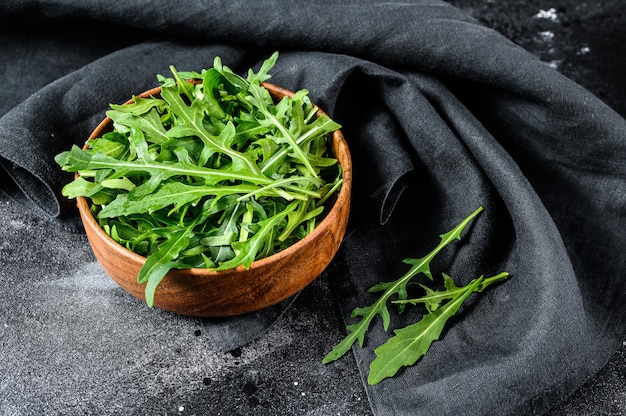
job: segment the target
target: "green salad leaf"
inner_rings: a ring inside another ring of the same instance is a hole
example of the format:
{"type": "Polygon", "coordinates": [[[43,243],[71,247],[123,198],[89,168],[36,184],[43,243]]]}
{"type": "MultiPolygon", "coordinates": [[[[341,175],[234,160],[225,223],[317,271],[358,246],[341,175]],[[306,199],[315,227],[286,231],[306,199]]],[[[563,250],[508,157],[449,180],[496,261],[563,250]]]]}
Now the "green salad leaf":
{"type": "Polygon", "coordinates": [[[318,115],[318,109],[310,101],[307,90],[297,91],[294,96],[275,100],[262,83],[270,78],[270,71],[278,60],[277,52],[263,62],[258,72],[249,69],[245,78],[235,73],[216,57],[212,67],[198,72],[179,72],[171,65],[171,77],[156,75],[162,91],[159,96],[133,97],[133,103],[123,105],[111,104],[107,116],[112,120],[113,130],[87,142],[85,149],[75,146],[57,155],[55,160],[65,171],[78,173],[77,177],[63,188],[63,195],[69,198],[86,197],[91,201],[91,209],[102,228],[117,242],[148,259],[138,274],[138,281],[146,284],[146,303],[153,307],[155,290],[168,271],[175,268],[201,267],[224,270],[240,266],[249,267],[252,262],[280,251],[309,234],[327,213],[326,202],[341,189],[342,173],[332,149],[332,133],[342,127],[326,115],[318,115]]]}
{"type": "Polygon", "coordinates": [[[460,240],[462,232],[467,226],[484,208],[479,207],[451,230],[441,235],[439,244],[424,257],[403,259],[405,263],[411,266],[405,274],[396,280],[377,284],[367,290],[371,293],[382,293],[374,303],[368,306],[355,308],[351,314],[351,318],[360,318],[357,322],[347,325],[348,335],[332,348],[330,352],[323,358],[322,363],[329,363],[340,358],[348,352],[357,341],[362,348],[366,333],[375,317],[381,317],[384,331],[388,330],[391,320],[391,314],[388,308],[390,302],[397,306],[398,313],[402,313],[407,305],[423,305],[426,311],[418,322],[394,331],[395,335],[374,350],[376,357],[371,364],[368,379],[369,384],[376,384],[386,378],[394,376],[401,367],[413,365],[426,354],[432,343],[439,339],[448,320],[455,315],[463,303],[472,293],[481,292],[490,285],[507,278],[509,273],[504,272],[489,278],[479,277],[462,287],[458,287],[450,276],[442,272],[444,290],[435,290],[425,284],[418,284],[425,292],[424,296],[408,300],[407,286],[419,275],[424,275],[430,282],[434,281],[430,267],[430,263],[441,250],[455,240],[460,240]],[[396,300],[390,300],[394,295],[396,300]]]}
{"type": "MultiPolygon", "coordinates": [[[[336,360],[348,352],[354,343],[358,341],[360,346],[363,346],[365,335],[373,319],[377,316],[381,317],[384,330],[387,331],[390,321],[390,315],[387,305],[388,301],[393,295],[397,295],[399,299],[407,299],[407,285],[416,274],[422,273],[432,280],[432,275],[430,269],[430,262],[441,250],[453,241],[460,238],[461,231],[484,208],[480,207],[453,229],[442,235],[439,243],[427,256],[417,259],[405,259],[404,262],[411,265],[410,269],[401,277],[395,281],[380,283],[370,288],[367,292],[384,292],[371,306],[355,308],[351,314],[351,318],[361,317],[361,321],[347,326],[349,334],[329,352],[322,362],[327,363],[336,360]]],[[[402,311],[404,304],[400,304],[399,310],[402,311]]]]}
{"type": "Polygon", "coordinates": [[[428,295],[422,298],[394,302],[424,303],[431,306],[429,311],[417,322],[406,327],[395,330],[394,335],[383,344],[374,350],[376,357],[371,363],[368,378],[368,383],[374,385],[386,378],[394,376],[401,367],[414,365],[419,359],[426,354],[433,342],[439,339],[448,320],[455,315],[465,300],[473,293],[483,291],[486,287],[507,277],[508,273],[504,272],[488,278],[481,276],[473,280],[467,285],[460,288],[456,286],[451,278],[444,274],[446,290],[442,291],[429,291],[428,295]],[[449,300],[440,307],[440,302],[445,299],[449,300]]]}

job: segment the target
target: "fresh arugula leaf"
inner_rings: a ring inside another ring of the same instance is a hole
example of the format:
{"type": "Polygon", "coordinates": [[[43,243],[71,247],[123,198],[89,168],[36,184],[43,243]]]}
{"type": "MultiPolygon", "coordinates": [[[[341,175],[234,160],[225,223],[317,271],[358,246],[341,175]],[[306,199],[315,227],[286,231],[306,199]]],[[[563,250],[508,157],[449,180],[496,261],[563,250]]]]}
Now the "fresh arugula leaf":
{"type": "Polygon", "coordinates": [[[127,131],[130,127],[134,127],[144,132],[148,140],[152,142],[152,143],[161,144],[168,139],[166,131],[156,110],[153,108],[145,114],[137,115],[130,113],[122,112],[118,110],[110,110],[106,112],[106,115],[113,120],[117,128],[123,127],[122,130],[127,131]]]}
{"type": "Polygon", "coordinates": [[[105,133],[101,138],[96,138],[89,141],[89,148],[94,152],[99,152],[118,159],[128,157],[127,152],[129,152],[129,145],[127,137],[116,132],[105,133]]]}
{"type": "Polygon", "coordinates": [[[273,237],[275,229],[281,221],[283,221],[286,215],[296,207],[295,201],[284,210],[258,223],[260,227],[258,231],[249,239],[245,241],[234,242],[232,246],[236,254],[236,256],[229,260],[220,264],[217,270],[225,270],[242,265],[248,269],[253,261],[257,258],[257,253],[263,249],[267,245],[272,245],[273,238],[267,237],[273,237]]]}
{"type": "Polygon", "coordinates": [[[473,280],[467,285],[463,287],[456,287],[450,277],[446,277],[446,290],[439,292],[431,291],[426,297],[413,300],[407,300],[407,302],[423,302],[429,304],[431,310],[419,321],[411,325],[394,331],[395,335],[391,337],[383,344],[374,350],[376,357],[371,363],[368,378],[368,383],[374,385],[386,378],[394,376],[400,368],[413,365],[426,354],[433,342],[439,339],[448,320],[456,314],[462,304],[472,293],[480,292],[490,285],[508,277],[508,273],[502,273],[485,279],[483,276],[473,280]],[[443,306],[439,305],[442,299],[450,299],[443,306]]]}
{"type": "MultiPolygon", "coordinates": [[[[212,196],[216,198],[221,198],[227,195],[245,195],[262,190],[258,186],[243,184],[227,186],[213,186],[191,185],[173,181],[162,183],[158,190],[147,195],[135,199],[131,199],[129,194],[121,194],[112,202],[104,207],[98,214],[98,218],[112,218],[134,214],[145,213],[151,213],[156,211],[173,205],[177,208],[190,203],[198,203],[203,197],[212,196]]],[[[266,192],[265,195],[276,196],[274,192],[266,192]]]]}
{"type": "Polygon", "coordinates": [[[209,133],[204,126],[203,120],[204,116],[204,108],[200,101],[194,101],[191,106],[187,106],[183,101],[178,92],[171,88],[164,88],[161,93],[162,96],[168,104],[170,110],[178,117],[180,124],[169,130],[168,137],[175,137],[196,136],[201,139],[209,155],[215,153],[220,153],[230,157],[234,167],[234,172],[250,172],[260,175],[258,167],[247,155],[233,150],[230,146],[230,140],[234,137],[235,129],[231,122],[227,123],[220,136],[214,136],[209,133]]]}
{"type": "Polygon", "coordinates": [[[405,259],[404,263],[411,265],[410,270],[397,280],[390,282],[385,282],[372,286],[368,291],[372,293],[383,292],[375,303],[367,307],[361,307],[353,309],[351,317],[361,317],[360,321],[347,326],[348,335],[333,348],[323,359],[323,363],[331,362],[341,357],[358,341],[362,348],[365,334],[374,318],[379,315],[383,322],[383,327],[386,332],[392,319],[386,304],[394,294],[398,298],[390,302],[398,305],[398,313],[403,312],[406,305],[424,304],[426,311],[421,320],[404,328],[396,329],[393,336],[374,350],[376,357],[370,365],[368,383],[374,385],[389,377],[393,377],[403,367],[413,365],[426,354],[433,342],[439,339],[449,319],[456,314],[463,303],[472,293],[481,292],[490,285],[507,278],[509,274],[505,272],[488,278],[480,277],[461,287],[457,286],[449,275],[442,273],[444,282],[444,290],[435,290],[423,284],[418,284],[427,293],[420,298],[407,299],[407,286],[416,275],[422,274],[432,282],[433,278],[430,268],[430,262],[442,249],[456,239],[460,239],[462,231],[483,209],[481,206],[450,231],[440,236],[440,242],[426,257],[405,259]]]}
{"type": "Polygon", "coordinates": [[[116,104],[110,104],[110,108],[119,112],[126,113],[130,113],[137,116],[141,116],[149,111],[154,108],[159,112],[163,111],[165,106],[165,102],[159,98],[151,97],[142,97],[132,96],[132,103],[120,105],[116,104]]]}
{"type": "MultiPolygon", "coordinates": [[[[421,272],[432,280],[432,275],[430,269],[430,262],[442,249],[456,239],[460,239],[461,233],[470,221],[482,211],[484,207],[480,207],[447,233],[440,235],[440,242],[431,252],[424,257],[417,259],[405,259],[404,262],[412,266],[409,271],[397,280],[390,282],[380,283],[367,290],[371,293],[384,292],[371,306],[354,308],[350,317],[361,317],[360,321],[345,327],[349,332],[347,336],[334,347],[324,358],[322,362],[327,363],[337,360],[350,350],[353,344],[358,341],[359,345],[363,346],[365,335],[372,321],[377,316],[381,317],[384,330],[387,331],[390,321],[390,316],[387,306],[388,300],[395,295],[401,300],[406,299],[407,295],[407,285],[412,278],[421,272]]],[[[404,308],[404,304],[399,304],[399,312],[404,308]]]]}
{"type": "Polygon", "coordinates": [[[248,74],[247,79],[249,83],[254,83],[259,84],[271,78],[271,76],[269,73],[275,65],[277,61],[279,56],[278,52],[274,52],[273,54],[262,63],[261,67],[257,73],[256,73],[251,69],[248,70],[248,74]]]}
{"type": "MultiPolygon", "coordinates": [[[[299,162],[304,165],[311,176],[315,177],[317,173],[313,168],[303,151],[297,143],[296,139],[286,126],[281,121],[285,116],[277,115],[268,109],[267,97],[268,93],[266,89],[258,85],[250,84],[250,90],[251,96],[250,100],[264,117],[258,119],[259,123],[264,126],[275,129],[280,133],[276,135],[277,140],[286,142],[289,147],[289,151],[293,153],[299,162]]],[[[286,102],[285,98],[282,102],[286,102]]]]}
{"type": "Polygon", "coordinates": [[[184,249],[188,247],[190,236],[192,233],[192,226],[184,229],[179,229],[172,231],[168,239],[159,246],[158,250],[148,255],[146,261],[140,270],[137,279],[139,283],[147,283],[145,294],[147,306],[152,307],[154,303],[154,294],[157,287],[168,271],[175,267],[177,258],[184,249]]]}
{"type": "Polygon", "coordinates": [[[238,180],[255,184],[271,184],[273,180],[262,175],[255,175],[248,172],[238,173],[228,169],[215,169],[184,163],[178,163],[148,162],[139,160],[125,161],[116,159],[100,153],[92,154],[74,146],[69,154],[68,162],[65,167],[67,171],[72,172],[83,170],[98,170],[111,169],[124,176],[146,174],[150,176],[157,176],[161,181],[171,177],[189,176],[204,180],[207,185],[215,185],[222,181],[231,181],[238,180]]]}

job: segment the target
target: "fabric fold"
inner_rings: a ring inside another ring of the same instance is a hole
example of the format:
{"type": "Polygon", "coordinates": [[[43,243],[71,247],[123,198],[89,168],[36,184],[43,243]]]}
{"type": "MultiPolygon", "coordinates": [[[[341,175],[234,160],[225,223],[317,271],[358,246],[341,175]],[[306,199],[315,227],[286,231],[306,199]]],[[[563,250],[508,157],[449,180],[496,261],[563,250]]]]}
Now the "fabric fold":
{"type": "MultiPolygon", "coordinates": [[[[281,53],[270,82],[292,90],[308,88],[312,100],[341,124],[354,160],[354,185],[349,230],[342,248],[326,274],[347,325],[352,308],[371,304],[370,285],[399,277],[406,270],[402,258],[423,256],[435,246],[438,236],[480,206],[486,208],[461,240],[443,251],[433,267],[437,274],[445,272],[464,283],[480,275],[509,271],[510,279],[469,300],[444,335],[416,365],[373,387],[365,382],[375,347],[389,337],[375,321],[363,347],[353,348],[374,415],[528,414],[545,412],[598,371],[626,336],[625,236],[626,231],[626,121],[597,98],[504,37],[440,0],[424,0],[400,3],[368,1],[335,2],[320,1],[297,4],[283,0],[258,3],[202,1],[183,7],[175,3],[58,0],[7,1],[0,6],[0,22],[21,22],[32,16],[44,27],[56,20],[98,22],[93,44],[106,41],[106,24],[130,31],[125,44],[63,73],[0,117],[0,157],[4,192],[34,203],[50,218],[77,219],[73,204],[59,193],[69,178],[54,166],[53,155],[83,142],[104,115],[109,103],[119,103],[156,85],[156,74],[166,74],[171,63],[180,71],[208,68],[216,55],[238,73],[257,66],[276,49],[281,53]]],[[[261,334],[283,312],[274,310],[271,316],[242,317],[244,323],[224,322],[223,331],[246,327],[245,335],[225,349],[261,334]]],[[[390,331],[419,317],[417,312],[398,317],[390,331]]],[[[6,63],[9,72],[21,70],[16,64],[6,63]]]]}

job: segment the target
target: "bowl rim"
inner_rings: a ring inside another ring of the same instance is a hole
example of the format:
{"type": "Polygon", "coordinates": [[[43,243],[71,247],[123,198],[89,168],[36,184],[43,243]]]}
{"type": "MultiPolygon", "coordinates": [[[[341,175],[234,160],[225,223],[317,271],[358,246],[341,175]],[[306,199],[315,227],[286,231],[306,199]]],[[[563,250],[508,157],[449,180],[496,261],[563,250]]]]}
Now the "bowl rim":
{"type": "MultiPolygon", "coordinates": [[[[338,129],[332,133],[333,150],[342,169],[342,185],[331,208],[320,223],[316,225],[312,232],[286,248],[269,256],[253,261],[248,269],[243,264],[231,269],[219,270],[207,268],[196,268],[172,269],[168,273],[199,277],[213,277],[251,270],[260,269],[290,255],[306,245],[308,241],[316,238],[326,230],[333,222],[344,204],[350,204],[352,181],[352,161],[350,151],[342,131],[338,129]],[[343,161],[338,157],[338,150],[343,153],[343,161]]],[[[97,233],[102,235],[107,244],[122,256],[126,256],[137,262],[145,263],[146,257],[132,251],[117,242],[103,230],[91,211],[87,198],[78,195],[76,203],[83,221],[89,222],[91,227],[95,229],[97,233]]],[[[280,99],[285,96],[293,96],[294,92],[285,88],[266,82],[260,83],[274,96],[280,99]]],[[[105,130],[112,124],[111,118],[107,116],[93,129],[83,147],[87,146],[88,141],[101,136],[105,130]]],[[[134,96],[142,98],[160,94],[161,87],[155,87],[134,96]]],[[[318,107],[317,116],[327,115],[322,109],[318,107]]],[[[124,104],[133,103],[133,98],[127,100],[124,104]]],[[[77,171],[75,177],[79,176],[77,171]]]]}

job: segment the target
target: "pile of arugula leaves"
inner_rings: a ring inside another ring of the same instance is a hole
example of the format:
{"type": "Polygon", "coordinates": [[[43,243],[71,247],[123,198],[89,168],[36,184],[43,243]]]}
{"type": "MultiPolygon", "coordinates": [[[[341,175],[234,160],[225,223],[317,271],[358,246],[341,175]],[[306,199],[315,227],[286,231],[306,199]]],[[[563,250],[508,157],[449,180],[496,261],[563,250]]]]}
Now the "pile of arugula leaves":
{"type": "Polygon", "coordinates": [[[510,276],[505,272],[486,278],[482,276],[474,279],[464,286],[458,287],[450,276],[442,273],[444,290],[434,290],[424,284],[418,284],[426,292],[421,298],[407,299],[408,294],[407,287],[417,275],[423,275],[431,281],[434,280],[430,268],[430,263],[441,250],[455,240],[460,240],[461,233],[466,227],[484,208],[479,207],[450,231],[441,235],[439,244],[424,257],[403,259],[405,263],[411,266],[405,274],[395,281],[380,283],[367,290],[372,293],[383,292],[376,301],[369,306],[355,308],[351,314],[351,318],[362,318],[358,321],[347,326],[348,335],[334,347],[323,359],[322,363],[329,363],[338,359],[348,352],[356,341],[363,347],[366,333],[375,317],[380,315],[384,330],[388,330],[391,318],[387,305],[393,295],[398,298],[390,302],[397,304],[398,312],[402,313],[408,304],[422,304],[425,308],[425,312],[419,321],[406,327],[395,330],[393,336],[374,350],[376,357],[370,365],[368,383],[374,385],[389,377],[393,377],[402,367],[411,366],[427,353],[432,343],[440,338],[448,319],[455,315],[463,303],[472,293],[481,292],[489,286],[510,276]]]}
{"type": "Polygon", "coordinates": [[[133,97],[133,104],[111,105],[107,115],[113,122],[113,130],[87,142],[85,150],[77,146],[57,155],[55,159],[64,171],[80,173],[61,193],[70,199],[80,196],[90,198],[92,211],[106,233],[123,246],[148,258],[138,274],[138,282],[146,284],[146,304],[153,306],[155,289],[169,270],[176,268],[209,268],[221,271],[242,265],[248,268],[253,261],[276,253],[308,235],[325,215],[325,202],[340,189],[342,181],[341,167],[333,155],[331,133],[341,127],[326,115],[317,116],[318,109],[310,101],[307,90],[301,90],[276,102],[262,83],[270,78],[269,72],[279,58],[277,52],[264,61],[257,74],[251,68],[245,78],[236,74],[216,57],[212,67],[201,72],[179,72],[171,65],[172,77],[157,76],[161,89],[160,96],[133,97]]]}

